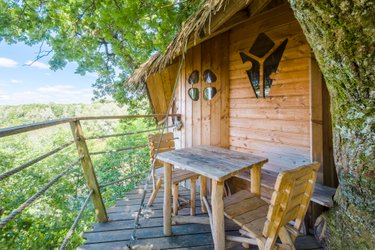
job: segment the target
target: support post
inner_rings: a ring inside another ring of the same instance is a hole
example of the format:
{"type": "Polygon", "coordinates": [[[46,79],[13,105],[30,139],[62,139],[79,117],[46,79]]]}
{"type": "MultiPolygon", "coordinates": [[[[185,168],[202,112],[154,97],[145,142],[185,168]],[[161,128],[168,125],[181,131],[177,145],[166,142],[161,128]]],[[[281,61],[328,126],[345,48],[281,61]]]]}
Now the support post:
{"type": "Polygon", "coordinates": [[[100,222],[107,222],[108,218],[103,200],[101,195],[100,190],[95,173],[88,149],[83,133],[83,131],[79,120],[70,122],[70,124],[73,136],[76,143],[77,148],[79,157],[82,157],[81,164],[86,181],[88,186],[93,192],[91,196],[92,201],[95,209],[97,221],[100,222]]]}

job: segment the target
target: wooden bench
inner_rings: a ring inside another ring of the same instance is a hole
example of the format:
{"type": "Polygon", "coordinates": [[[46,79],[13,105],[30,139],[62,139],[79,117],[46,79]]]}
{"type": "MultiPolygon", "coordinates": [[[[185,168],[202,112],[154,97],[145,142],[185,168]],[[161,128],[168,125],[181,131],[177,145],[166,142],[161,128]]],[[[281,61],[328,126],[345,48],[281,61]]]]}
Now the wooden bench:
{"type": "MultiPolygon", "coordinates": [[[[321,184],[316,183],[313,195],[311,201],[326,207],[333,207],[333,197],[336,191],[336,188],[325,186],[321,184]]],[[[273,171],[262,169],[261,186],[262,190],[260,191],[265,198],[270,199],[271,197],[278,174],[278,173],[273,171]]],[[[236,177],[250,182],[250,175],[249,171],[244,171],[236,176],[236,177]]]]}

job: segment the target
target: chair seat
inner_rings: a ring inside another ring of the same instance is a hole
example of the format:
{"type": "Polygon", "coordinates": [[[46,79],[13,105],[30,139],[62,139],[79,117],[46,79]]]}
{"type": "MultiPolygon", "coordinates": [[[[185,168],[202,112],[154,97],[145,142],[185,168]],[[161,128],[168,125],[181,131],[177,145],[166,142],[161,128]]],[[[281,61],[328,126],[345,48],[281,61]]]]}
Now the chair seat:
{"type": "MultiPolygon", "coordinates": [[[[178,169],[174,169],[172,172],[172,183],[174,184],[196,177],[196,178],[200,176],[199,175],[193,172],[186,170],[178,169]]],[[[157,168],[155,172],[155,176],[158,178],[163,178],[164,176],[164,168],[157,168]]]]}
{"type": "Polygon", "coordinates": [[[259,198],[254,194],[246,190],[242,190],[224,199],[224,215],[231,219],[245,230],[254,235],[254,237],[261,236],[262,234],[264,225],[267,219],[267,215],[269,204],[263,200],[259,198]]]}

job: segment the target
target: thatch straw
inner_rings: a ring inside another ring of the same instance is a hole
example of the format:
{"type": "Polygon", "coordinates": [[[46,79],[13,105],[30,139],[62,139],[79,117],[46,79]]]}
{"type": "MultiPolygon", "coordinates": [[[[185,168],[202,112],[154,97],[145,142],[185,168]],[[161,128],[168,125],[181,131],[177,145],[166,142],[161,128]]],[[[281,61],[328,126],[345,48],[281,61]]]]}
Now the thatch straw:
{"type": "Polygon", "coordinates": [[[178,56],[185,52],[190,39],[194,39],[195,42],[205,36],[210,34],[210,29],[211,15],[215,15],[220,10],[225,8],[229,0],[207,0],[197,12],[188,18],[182,27],[180,32],[168,46],[163,56],[159,53],[152,56],[143,64],[138,68],[125,84],[139,84],[144,83],[149,76],[154,73],[159,72],[169,64],[178,56]]]}

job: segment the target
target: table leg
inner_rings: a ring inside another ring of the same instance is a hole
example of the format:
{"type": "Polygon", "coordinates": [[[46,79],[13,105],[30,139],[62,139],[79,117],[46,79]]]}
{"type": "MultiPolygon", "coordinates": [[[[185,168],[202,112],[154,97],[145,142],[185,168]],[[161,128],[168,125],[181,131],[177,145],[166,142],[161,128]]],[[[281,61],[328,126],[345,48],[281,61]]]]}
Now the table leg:
{"type": "Polygon", "coordinates": [[[172,178],[172,165],[168,163],[164,163],[164,196],[163,217],[163,221],[164,235],[169,236],[173,235],[172,234],[171,221],[171,198],[172,178]]]}
{"type": "Polygon", "coordinates": [[[225,248],[225,236],[224,213],[224,209],[223,194],[224,182],[212,180],[212,191],[211,195],[212,211],[212,221],[213,227],[212,225],[213,230],[212,234],[214,243],[214,249],[217,250],[224,250],[225,248]]]}
{"type": "Polygon", "coordinates": [[[251,186],[251,193],[253,193],[259,196],[260,196],[261,182],[261,165],[256,165],[252,167],[250,172],[251,186]]]}
{"type": "Polygon", "coordinates": [[[201,208],[203,213],[206,213],[207,211],[207,209],[204,203],[203,198],[204,197],[206,196],[207,192],[207,177],[203,176],[200,176],[200,194],[201,208]]]}

